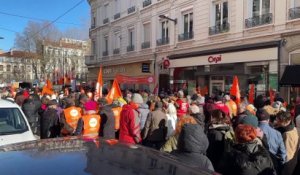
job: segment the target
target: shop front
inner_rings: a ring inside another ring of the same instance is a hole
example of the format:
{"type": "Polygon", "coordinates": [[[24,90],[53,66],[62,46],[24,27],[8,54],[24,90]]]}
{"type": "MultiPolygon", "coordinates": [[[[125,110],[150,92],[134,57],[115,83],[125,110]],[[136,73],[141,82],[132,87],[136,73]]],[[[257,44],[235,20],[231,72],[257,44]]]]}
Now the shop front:
{"type": "MultiPolygon", "coordinates": [[[[118,65],[107,66],[103,65],[103,75],[104,87],[110,88],[112,84],[114,79],[119,75],[119,80],[125,80],[125,81],[120,81],[120,88],[123,89],[147,90],[152,90],[154,85],[153,85],[152,81],[148,83],[144,81],[140,81],[141,78],[148,78],[152,77],[153,78],[154,73],[152,64],[149,60],[144,62],[134,63],[118,65]],[[126,79],[127,78],[128,82],[126,79]]],[[[98,73],[99,71],[99,67],[94,67],[96,68],[90,69],[89,68],[91,77],[90,78],[91,81],[96,82],[98,73]]]]}
{"type": "Polygon", "coordinates": [[[247,94],[250,84],[255,84],[256,91],[256,95],[264,93],[270,89],[278,90],[278,47],[273,47],[250,49],[246,46],[244,50],[241,47],[238,51],[230,50],[230,49],[222,51],[206,51],[198,54],[198,55],[180,58],[170,56],[170,75],[171,89],[176,92],[180,89],[185,89],[190,94],[194,88],[207,88],[210,95],[222,92],[224,93],[228,93],[232,84],[234,75],[238,75],[241,92],[243,94],[247,94]]]}

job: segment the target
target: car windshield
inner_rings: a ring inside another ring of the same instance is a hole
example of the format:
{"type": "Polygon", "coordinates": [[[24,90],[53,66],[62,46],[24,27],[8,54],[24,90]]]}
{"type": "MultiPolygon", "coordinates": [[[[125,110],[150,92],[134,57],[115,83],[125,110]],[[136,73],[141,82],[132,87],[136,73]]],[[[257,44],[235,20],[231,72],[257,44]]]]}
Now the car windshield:
{"type": "Polygon", "coordinates": [[[28,128],[24,119],[22,116],[22,114],[18,108],[0,108],[0,135],[4,135],[11,134],[20,133],[24,132],[28,130],[28,128]]]}

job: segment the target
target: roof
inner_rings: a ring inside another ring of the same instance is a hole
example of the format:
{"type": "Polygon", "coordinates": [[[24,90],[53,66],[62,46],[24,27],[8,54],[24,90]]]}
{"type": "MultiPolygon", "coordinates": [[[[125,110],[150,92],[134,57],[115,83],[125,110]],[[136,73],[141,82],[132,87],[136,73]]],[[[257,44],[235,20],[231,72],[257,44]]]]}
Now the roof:
{"type": "Polygon", "coordinates": [[[83,44],[85,42],[83,41],[84,42],[74,43],[69,43],[62,41],[56,41],[44,40],[43,45],[45,46],[49,46],[62,48],[77,49],[83,49],[87,46],[83,44]]]}
{"type": "Polygon", "coordinates": [[[288,65],[290,66],[286,66],[286,67],[280,81],[280,85],[283,86],[293,86],[300,87],[300,78],[299,80],[300,74],[300,65],[288,65]]]}
{"type": "Polygon", "coordinates": [[[0,99],[0,108],[18,108],[18,105],[14,102],[7,99],[6,100],[4,99],[0,99]]]}
{"type": "Polygon", "coordinates": [[[20,58],[24,58],[26,55],[26,58],[32,58],[36,56],[38,54],[32,53],[31,53],[23,51],[12,50],[12,51],[1,53],[0,54],[1,57],[7,57],[20,58]]]}

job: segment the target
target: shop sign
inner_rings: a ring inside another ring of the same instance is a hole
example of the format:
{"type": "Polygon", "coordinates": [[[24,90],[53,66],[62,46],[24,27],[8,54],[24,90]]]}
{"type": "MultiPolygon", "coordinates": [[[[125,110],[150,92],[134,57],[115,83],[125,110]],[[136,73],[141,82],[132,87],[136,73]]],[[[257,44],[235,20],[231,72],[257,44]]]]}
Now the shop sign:
{"type": "Polygon", "coordinates": [[[111,74],[124,73],[126,71],[125,67],[118,67],[114,68],[104,68],[103,70],[103,74],[111,74]]]}
{"type": "Polygon", "coordinates": [[[222,61],[222,56],[220,55],[216,56],[209,56],[208,58],[208,62],[211,63],[217,63],[222,61]]]}
{"type": "Polygon", "coordinates": [[[140,76],[142,77],[128,76],[119,74],[119,75],[116,76],[116,78],[119,83],[132,84],[150,84],[154,83],[154,77],[152,76],[140,76]]]}

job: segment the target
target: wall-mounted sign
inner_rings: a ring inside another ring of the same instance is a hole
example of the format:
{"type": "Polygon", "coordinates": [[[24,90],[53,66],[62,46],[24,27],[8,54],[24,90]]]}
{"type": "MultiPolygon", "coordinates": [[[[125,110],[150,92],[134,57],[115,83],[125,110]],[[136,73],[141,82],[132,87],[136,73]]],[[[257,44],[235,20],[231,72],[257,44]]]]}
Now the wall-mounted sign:
{"type": "Polygon", "coordinates": [[[149,73],[150,71],[150,63],[142,63],[142,72],[145,73],[149,73]]]}
{"type": "Polygon", "coordinates": [[[170,65],[170,61],[167,59],[166,58],[163,62],[163,67],[166,69],[168,69],[170,65]]]}
{"type": "Polygon", "coordinates": [[[217,63],[222,61],[222,56],[220,55],[216,56],[209,56],[208,58],[208,62],[211,63],[217,63]]]}

